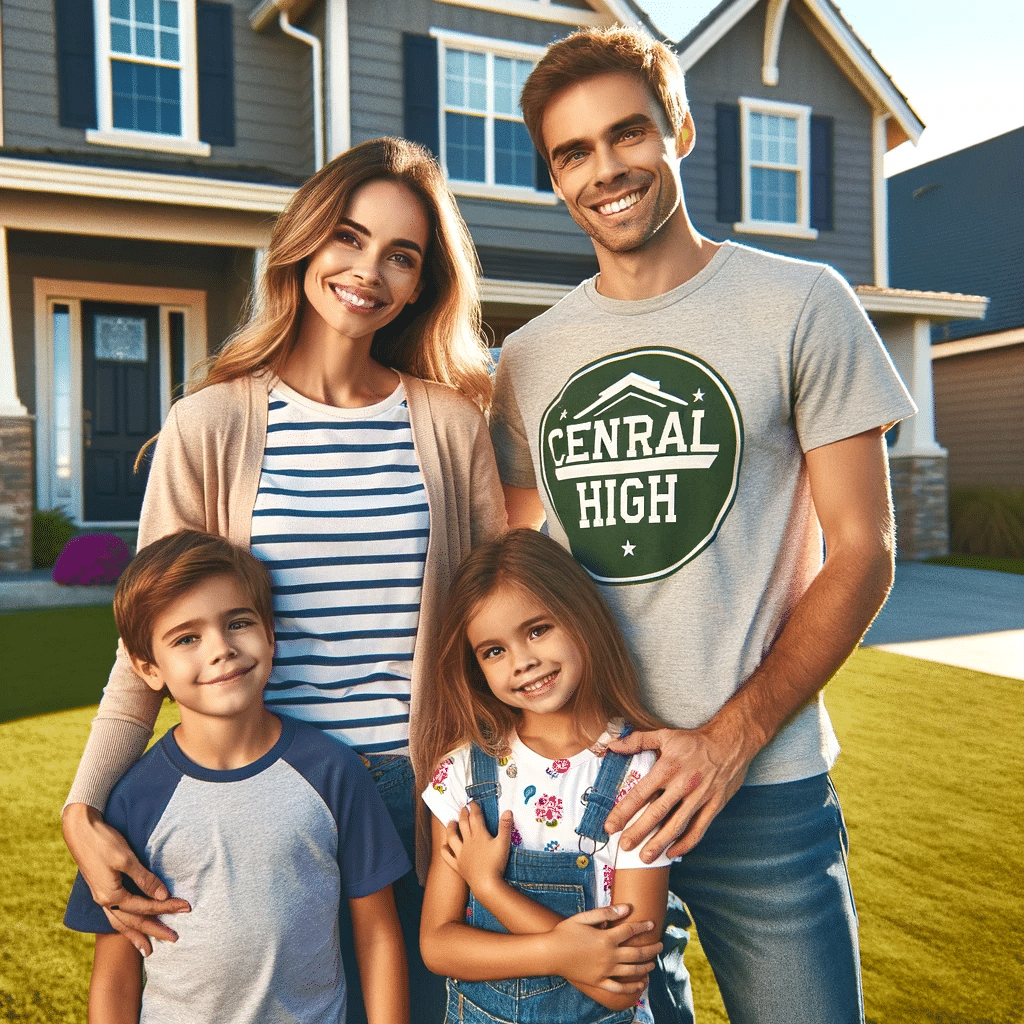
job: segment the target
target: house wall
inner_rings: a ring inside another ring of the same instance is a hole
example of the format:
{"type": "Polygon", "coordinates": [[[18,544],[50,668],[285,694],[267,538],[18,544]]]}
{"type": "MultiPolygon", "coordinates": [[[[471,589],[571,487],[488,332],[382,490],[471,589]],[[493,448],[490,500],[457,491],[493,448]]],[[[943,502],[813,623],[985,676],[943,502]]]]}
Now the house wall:
{"type": "MultiPolygon", "coordinates": [[[[312,172],[313,163],[310,106],[311,82],[309,48],[274,29],[257,35],[247,21],[253,0],[233,0],[236,145],[212,147],[210,157],[191,158],[198,169],[213,165],[239,165],[303,177],[312,172]]],[[[58,154],[98,155],[106,162],[115,154],[180,165],[181,156],[88,143],[83,129],[62,127],[59,123],[55,20],[53,0],[3,0],[3,74],[4,150],[51,151],[58,154]]]]}
{"type": "MultiPolygon", "coordinates": [[[[403,110],[402,32],[426,35],[433,26],[483,37],[514,40],[543,46],[571,32],[571,26],[516,17],[444,3],[415,0],[391,0],[385,5],[376,0],[349,0],[352,145],[386,134],[404,135],[403,110]]],[[[560,202],[557,206],[461,197],[457,200],[477,245],[527,251],[592,255],[590,240],[577,228],[560,202]]]]}
{"type": "Polygon", "coordinates": [[[767,88],[761,79],[766,3],[762,1],[686,73],[686,88],[696,130],[696,145],[681,167],[688,209],[697,229],[717,240],[730,239],[752,246],[833,265],[853,284],[874,284],[872,225],[872,113],[869,105],[792,10],[785,17],[778,58],[779,85],[767,88]],[[834,118],[834,231],[821,231],[816,241],[732,231],[732,225],[716,221],[716,134],[715,107],[717,103],[736,104],[740,95],[811,106],[813,113],[834,118]]]}
{"type": "Polygon", "coordinates": [[[217,347],[235,328],[251,281],[252,251],[234,248],[52,234],[43,232],[9,231],[7,236],[15,362],[19,396],[30,413],[34,414],[36,389],[33,278],[42,278],[203,290],[207,292],[207,336],[211,347],[217,347]]]}
{"type": "Polygon", "coordinates": [[[949,486],[993,486],[1009,490],[1024,490],[1024,391],[1021,386],[1024,376],[1024,343],[985,351],[960,354],[932,360],[933,370],[937,439],[948,451],[949,486]]]}

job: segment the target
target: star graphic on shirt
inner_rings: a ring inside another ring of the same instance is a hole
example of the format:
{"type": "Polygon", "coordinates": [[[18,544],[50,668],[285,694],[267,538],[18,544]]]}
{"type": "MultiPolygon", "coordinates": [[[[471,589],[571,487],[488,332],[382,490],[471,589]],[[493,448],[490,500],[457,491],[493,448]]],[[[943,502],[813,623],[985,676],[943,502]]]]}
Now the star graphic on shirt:
{"type": "Polygon", "coordinates": [[[704,393],[701,389],[697,389],[699,390],[693,394],[694,401],[702,401],[704,397],[704,393]]]}
{"type": "Polygon", "coordinates": [[[627,542],[622,546],[625,557],[634,555],[635,547],[628,539],[627,542]]]}
{"type": "Polygon", "coordinates": [[[560,416],[560,420],[562,420],[566,419],[567,415],[567,410],[563,409],[560,416]]]}

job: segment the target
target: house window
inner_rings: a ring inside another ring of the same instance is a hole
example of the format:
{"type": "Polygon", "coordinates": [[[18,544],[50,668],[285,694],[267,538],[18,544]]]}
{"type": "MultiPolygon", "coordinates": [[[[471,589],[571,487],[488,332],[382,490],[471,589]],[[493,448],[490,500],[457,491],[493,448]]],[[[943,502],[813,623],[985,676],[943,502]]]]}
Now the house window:
{"type": "Polygon", "coordinates": [[[554,196],[522,118],[519,103],[520,92],[543,48],[497,40],[489,40],[433,29],[438,49],[438,142],[442,165],[456,193],[554,202],[554,196]]]}
{"type": "Polygon", "coordinates": [[[810,107],[757,99],[740,98],[740,138],[742,206],[742,218],[735,229],[813,238],[818,234],[811,226],[810,181],[810,107]]]}

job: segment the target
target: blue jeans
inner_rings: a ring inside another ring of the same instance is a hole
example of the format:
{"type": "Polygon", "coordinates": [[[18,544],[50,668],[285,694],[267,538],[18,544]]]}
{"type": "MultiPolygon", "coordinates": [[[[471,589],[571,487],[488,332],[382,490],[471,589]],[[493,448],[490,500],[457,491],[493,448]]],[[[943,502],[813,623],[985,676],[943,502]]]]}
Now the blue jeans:
{"type": "Polygon", "coordinates": [[[691,917],[698,930],[701,944],[714,971],[731,1024],[864,1024],[856,914],[846,864],[848,837],[836,794],[827,773],[785,784],[742,787],[712,823],[700,844],[673,866],[670,877],[670,900],[663,952],[651,980],[651,1009],[658,1024],[693,1024],[694,1016],[688,973],[682,961],[691,917]]]}
{"type": "MultiPolygon", "coordinates": [[[[430,972],[423,963],[419,947],[419,929],[423,900],[423,891],[414,869],[394,883],[393,890],[406,947],[411,1001],[411,1024],[441,1024],[445,1011],[445,980],[430,972]]],[[[417,797],[414,773],[408,756],[370,755],[364,758],[411,862],[415,863],[415,816],[417,797]]],[[[347,903],[343,901],[340,915],[342,960],[345,971],[347,988],[347,1024],[365,1024],[366,1018],[347,903]]]]}

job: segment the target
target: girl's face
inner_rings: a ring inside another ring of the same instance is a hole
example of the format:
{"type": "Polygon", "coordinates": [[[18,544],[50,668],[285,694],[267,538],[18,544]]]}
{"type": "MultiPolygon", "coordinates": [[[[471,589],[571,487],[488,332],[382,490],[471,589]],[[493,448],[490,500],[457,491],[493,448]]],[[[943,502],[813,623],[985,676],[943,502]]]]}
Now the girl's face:
{"type": "Polygon", "coordinates": [[[570,703],[580,684],[584,665],[582,656],[575,642],[533,595],[519,587],[499,586],[481,602],[467,626],[467,639],[492,693],[505,704],[523,711],[524,716],[550,714],[564,710],[570,703]]]}
{"type": "Polygon", "coordinates": [[[371,339],[375,331],[391,322],[408,303],[416,302],[422,288],[422,269],[429,238],[428,214],[419,198],[406,185],[386,179],[361,184],[354,192],[333,234],[309,259],[304,278],[304,292],[307,302],[303,316],[318,318],[329,330],[350,339],[371,339]]]}

